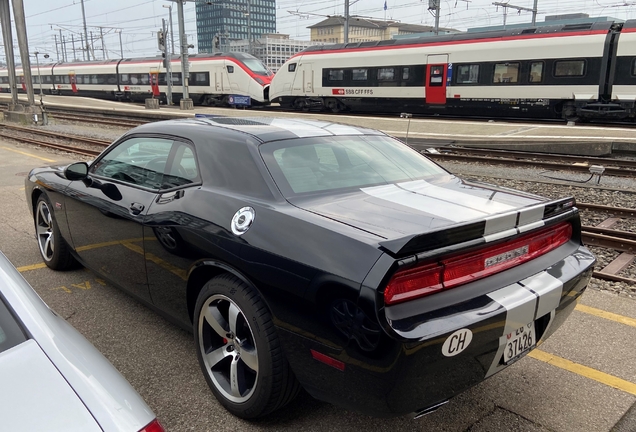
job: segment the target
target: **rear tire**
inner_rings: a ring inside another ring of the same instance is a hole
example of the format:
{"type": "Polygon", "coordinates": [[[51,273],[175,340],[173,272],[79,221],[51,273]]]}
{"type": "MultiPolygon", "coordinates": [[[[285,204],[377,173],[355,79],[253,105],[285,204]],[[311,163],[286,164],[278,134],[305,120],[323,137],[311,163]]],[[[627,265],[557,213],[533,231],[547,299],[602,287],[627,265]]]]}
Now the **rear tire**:
{"type": "Polygon", "coordinates": [[[36,233],[36,237],[41,255],[46,265],[50,268],[56,270],[64,270],[77,267],[78,263],[71,253],[69,247],[66,242],[62,237],[53,213],[51,204],[47,196],[43,194],[37,200],[34,212],[34,221],[36,233]]]}
{"type": "Polygon", "coordinates": [[[233,275],[226,274],[211,279],[200,292],[196,303],[193,326],[197,356],[205,378],[216,398],[229,412],[243,419],[262,417],[286,405],[298,394],[300,387],[283,353],[275,330],[270,312],[257,291],[233,275]]]}

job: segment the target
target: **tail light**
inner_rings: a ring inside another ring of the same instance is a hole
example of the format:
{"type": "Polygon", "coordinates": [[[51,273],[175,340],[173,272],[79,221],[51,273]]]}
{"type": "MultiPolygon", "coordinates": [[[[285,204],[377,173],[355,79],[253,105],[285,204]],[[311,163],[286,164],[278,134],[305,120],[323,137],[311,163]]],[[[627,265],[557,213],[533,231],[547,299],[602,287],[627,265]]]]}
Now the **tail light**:
{"type": "Polygon", "coordinates": [[[138,432],[165,432],[164,428],[162,426],[158,421],[157,418],[150,423],[138,432]]]}
{"type": "Polygon", "coordinates": [[[568,242],[572,235],[572,227],[570,223],[566,222],[542,230],[529,233],[517,239],[463,254],[452,256],[435,261],[397,271],[393,276],[386,287],[384,293],[385,304],[390,305],[421,297],[471,282],[492,275],[534,259],[568,242]]]}

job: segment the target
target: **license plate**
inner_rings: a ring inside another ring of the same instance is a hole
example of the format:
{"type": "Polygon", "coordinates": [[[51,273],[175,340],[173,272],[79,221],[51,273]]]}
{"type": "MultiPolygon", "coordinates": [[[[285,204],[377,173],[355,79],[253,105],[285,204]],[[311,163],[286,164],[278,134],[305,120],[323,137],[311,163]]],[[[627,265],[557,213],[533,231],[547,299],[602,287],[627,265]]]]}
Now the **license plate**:
{"type": "Polygon", "coordinates": [[[533,322],[525,326],[519,328],[507,335],[507,340],[504,352],[504,363],[508,363],[512,360],[514,360],[524,353],[528,351],[537,344],[535,335],[534,322],[533,322]]]}

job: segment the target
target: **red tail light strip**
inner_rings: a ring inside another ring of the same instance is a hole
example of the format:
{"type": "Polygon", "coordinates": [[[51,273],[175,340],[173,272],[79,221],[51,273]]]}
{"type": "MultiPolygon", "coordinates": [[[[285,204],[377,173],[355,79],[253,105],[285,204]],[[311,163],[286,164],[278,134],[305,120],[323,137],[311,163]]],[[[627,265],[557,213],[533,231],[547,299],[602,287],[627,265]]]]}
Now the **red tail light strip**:
{"type": "Polygon", "coordinates": [[[441,259],[436,261],[397,271],[390,280],[384,292],[385,304],[390,305],[417,298],[469,283],[527,262],[544,254],[568,242],[572,235],[572,225],[568,222],[564,222],[557,225],[529,233],[519,238],[474,251],[441,259]]]}

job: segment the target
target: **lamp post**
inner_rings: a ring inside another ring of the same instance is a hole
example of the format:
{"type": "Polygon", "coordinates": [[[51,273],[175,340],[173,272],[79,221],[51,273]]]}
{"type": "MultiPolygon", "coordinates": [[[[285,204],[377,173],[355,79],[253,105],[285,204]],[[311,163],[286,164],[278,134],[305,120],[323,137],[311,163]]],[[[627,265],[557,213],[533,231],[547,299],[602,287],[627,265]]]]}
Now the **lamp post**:
{"type": "MultiPolygon", "coordinates": [[[[42,106],[43,102],[42,103],[43,93],[42,80],[41,78],[39,60],[39,54],[40,54],[37,50],[34,54],[36,58],[36,62],[38,75],[38,79],[40,92],[40,106],[42,106]]],[[[49,58],[49,54],[44,54],[44,59],[49,58]]]]}
{"type": "Polygon", "coordinates": [[[175,55],[174,44],[173,30],[172,11],[172,4],[168,5],[162,5],[162,7],[170,9],[169,10],[169,24],[170,30],[171,50],[171,55],[175,55]]]}

